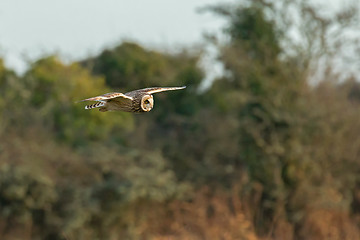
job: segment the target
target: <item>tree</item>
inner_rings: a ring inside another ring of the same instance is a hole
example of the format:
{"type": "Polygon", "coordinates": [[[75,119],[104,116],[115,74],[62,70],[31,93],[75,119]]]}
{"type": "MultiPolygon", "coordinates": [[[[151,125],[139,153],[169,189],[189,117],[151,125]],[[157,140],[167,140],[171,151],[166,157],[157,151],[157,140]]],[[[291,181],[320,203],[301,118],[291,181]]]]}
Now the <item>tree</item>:
{"type": "MultiPolygon", "coordinates": [[[[274,219],[284,219],[291,222],[299,223],[298,214],[304,209],[298,205],[292,205],[295,194],[305,190],[301,186],[310,179],[316,181],[320,167],[326,160],[314,155],[312,138],[325,132],[313,131],[324,123],[324,118],[320,118],[315,112],[320,110],[321,106],[313,101],[313,92],[309,83],[313,73],[312,64],[322,58],[331,58],[336,50],[329,39],[327,33],[333,27],[337,28],[342,21],[329,21],[320,15],[316,8],[307,3],[264,1],[246,1],[241,5],[231,6],[221,5],[208,8],[212,11],[228,19],[228,25],[225,29],[225,33],[229,38],[224,42],[216,43],[219,47],[219,59],[224,65],[226,73],[222,78],[217,80],[211,88],[210,93],[216,104],[218,110],[224,113],[231,122],[239,122],[235,124],[228,124],[226,145],[233,146],[233,141],[237,141],[238,149],[231,152],[232,167],[244,166],[250,174],[251,183],[260,182],[263,189],[261,193],[261,208],[255,212],[259,230],[272,226],[274,219]],[[286,20],[291,19],[294,12],[288,9],[302,12],[306,15],[300,21],[301,28],[297,29],[306,37],[307,43],[315,45],[306,46],[306,54],[300,45],[288,51],[290,41],[295,47],[296,43],[288,34],[289,30],[294,26],[294,22],[286,20]],[[315,35],[306,35],[314,29],[315,35]],[[278,22],[284,17],[284,23],[278,22]]],[[[354,18],[354,13],[344,17],[344,19],[354,18]]]]}
{"type": "MultiPolygon", "coordinates": [[[[112,49],[106,49],[98,56],[84,60],[80,63],[90,69],[94,74],[104,76],[106,80],[107,85],[114,88],[130,91],[131,90],[147,87],[158,86],[170,86],[175,84],[186,85],[186,82],[180,82],[176,80],[178,74],[193,64],[198,60],[198,56],[195,54],[188,54],[185,52],[178,54],[167,54],[145,49],[137,44],[129,42],[125,42],[120,45],[112,49]]],[[[199,82],[192,82],[192,84],[199,84],[199,82]]]]}
{"type": "Polygon", "coordinates": [[[27,103],[27,107],[32,111],[26,119],[30,119],[50,129],[59,138],[67,142],[74,144],[83,144],[90,140],[101,140],[108,139],[111,132],[119,130],[130,130],[133,125],[131,115],[125,113],[113,114],[111,118],[96,111],[84,111],[84,104],[75,103],[82,99],[101,94],[105,92],[109,92],[102,78],[92,76],[84,69],[74,63],[70,65],[64,65],[55,57],[49,57],[36,61],[25,75],[23,79],[23,85],[29,93],[24,101],[27,103]]]}

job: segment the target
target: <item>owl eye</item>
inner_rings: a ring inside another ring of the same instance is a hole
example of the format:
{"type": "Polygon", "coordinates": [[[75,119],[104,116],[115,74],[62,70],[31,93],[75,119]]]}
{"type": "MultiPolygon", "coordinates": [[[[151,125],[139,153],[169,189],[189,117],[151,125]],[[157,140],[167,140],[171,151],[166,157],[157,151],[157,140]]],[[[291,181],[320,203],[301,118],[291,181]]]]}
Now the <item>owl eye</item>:
{"type": "Polygon", "coordinates": [[[145,104],[149,104],[150,103],[149,100],[145,100],[144,102],[145,104]]]}

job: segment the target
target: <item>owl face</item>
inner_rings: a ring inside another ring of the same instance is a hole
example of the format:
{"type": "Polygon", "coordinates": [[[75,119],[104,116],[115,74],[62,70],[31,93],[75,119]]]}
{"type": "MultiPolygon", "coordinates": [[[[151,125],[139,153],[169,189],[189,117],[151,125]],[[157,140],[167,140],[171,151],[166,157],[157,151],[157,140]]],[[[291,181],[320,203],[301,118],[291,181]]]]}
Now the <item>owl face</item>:
{"type": "Polygon", "coordinates": [[[140,107],[141,105],[141,109],[145,112],[148,112],[149,111],[153,108],[154,104],[154,100],[152,95],[144,95],[141,100],[140,107]]]}

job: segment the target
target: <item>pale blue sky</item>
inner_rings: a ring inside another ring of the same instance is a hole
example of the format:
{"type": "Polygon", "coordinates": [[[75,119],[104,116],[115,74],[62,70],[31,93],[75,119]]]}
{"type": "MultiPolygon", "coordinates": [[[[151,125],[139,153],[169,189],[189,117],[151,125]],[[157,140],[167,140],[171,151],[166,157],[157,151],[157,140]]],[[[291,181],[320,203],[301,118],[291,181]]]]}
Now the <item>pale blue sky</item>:
{"type": "Polygon", "coordinates": [[[44,54],[55,53],[60,53],[64,59],[72,60],[98,53],[103,48],[120,42],[125,39],[134,40],[147,46],[171,48],[178,46],[190,45],[202,41],[202,34],[206,31],[218,31],[223,23],[220,19],[210,14],[198,14],[196,9],[205,5],[218,3],[218,0],[105,0],[0,0],[0,56],[5,58],[6,65],[22,72],[25,68],[24,58],[34,59],[44,54]]]}

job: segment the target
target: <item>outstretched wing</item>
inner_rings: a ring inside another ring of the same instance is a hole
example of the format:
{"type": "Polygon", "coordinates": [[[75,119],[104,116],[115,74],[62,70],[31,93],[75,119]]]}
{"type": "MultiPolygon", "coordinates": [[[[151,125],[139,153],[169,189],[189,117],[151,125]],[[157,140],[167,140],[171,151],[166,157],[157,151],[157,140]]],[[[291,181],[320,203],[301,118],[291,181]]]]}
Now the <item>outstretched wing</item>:
{"type": "Polygon", "coordinates": [[[93,101],[108,102],[109,100],[116,101],[122,101],[126,100],[131,101],[134,99],[132,97],[122,94],[124,93],[119,93],[113,92],[115,93],[108,93],[98,96],[82,100],[79,102],[86,101],[93,101]]]}
{"type": "Polygon", "coordinates": [[[181,87],[156,87],[141,89],[137,91],[139,91],[149,93],[147,94],[152,94],[166,91],[179,90],[187,88],[185,87],[187,86],[183,86],[181,87]]]}

